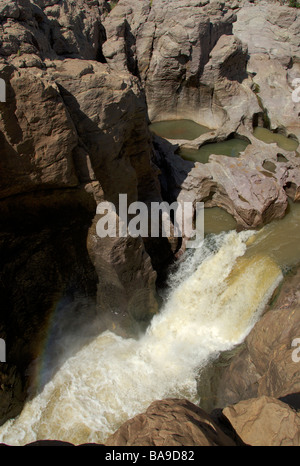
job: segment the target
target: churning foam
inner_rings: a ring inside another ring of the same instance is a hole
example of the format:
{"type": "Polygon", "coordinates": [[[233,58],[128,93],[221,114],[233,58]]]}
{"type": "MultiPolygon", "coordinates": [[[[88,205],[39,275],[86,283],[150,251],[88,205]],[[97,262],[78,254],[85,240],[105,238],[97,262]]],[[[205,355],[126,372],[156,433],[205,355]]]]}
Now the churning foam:
{"type": "Polygon", "coordinates": [[[282,278],[281,269],[265,255],[245,259],[246,243],[253,233],[234,231],[206,240],[202,248],[194,251],[181,265],[171,280],[172,287],[163,310],[154,317],[146,333],[139,339],[125,339],[109,331],[104,332],[63,364],[41,393],[27,403],[19,417],[9,421],[0,428],[0,441],[12,445],[22,445],[40,439],[58,439],[78,444],[89,442],[101,443],[125,421],[146,409],[152,401],[169,397],[185,397],[197,403],[197,372],[222,351],[230,349],[243,340],[254,324],[282,278]]]}

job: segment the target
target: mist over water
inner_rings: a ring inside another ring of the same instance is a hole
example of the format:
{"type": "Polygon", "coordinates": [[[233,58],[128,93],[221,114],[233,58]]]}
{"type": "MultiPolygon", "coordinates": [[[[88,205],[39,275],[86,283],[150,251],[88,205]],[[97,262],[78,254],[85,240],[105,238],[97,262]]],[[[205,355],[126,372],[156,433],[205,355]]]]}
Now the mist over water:
{"type": "Polygon", "coordinates": [[[146,409],[152,401],[169,397],[187,398],[195,403],[199,402],[196,378],[199,370],[222,351],[230,349],[243,340],[259,317],[282,278],[282,271],[273,260],[261,253],[248,259],[244,257],[247,247],[247,242],[252,240],[255,233],[230,231],[219,235],[209,235],[201,248],[187,254],[185,259],[170,278],[170,290],[162,309],[153,319],[145,334],[138,339],[126,339],[106,330],[84,346],[66,360],[39,394],[27,403],[19,417],[9,421],[0,428],[0,441],[12,445],[22,445],[40,439],[57,439],[79,444],[87,442],[104,443],[106,438],[118,428],[123,422],[146,409]]]}

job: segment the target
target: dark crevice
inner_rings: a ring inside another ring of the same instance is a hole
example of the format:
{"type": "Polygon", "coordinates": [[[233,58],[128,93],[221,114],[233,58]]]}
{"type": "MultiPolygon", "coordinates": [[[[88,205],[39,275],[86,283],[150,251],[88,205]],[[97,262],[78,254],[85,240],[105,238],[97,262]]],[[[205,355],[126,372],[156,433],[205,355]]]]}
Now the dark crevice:
{"type": "Polygon", "coordinates": [[[99,62],[104,64],[108,62],[107,61],[103,53],[102,46],[102,44],[101,44],[98,49],[96,53],[96,60],[99,62]]]}

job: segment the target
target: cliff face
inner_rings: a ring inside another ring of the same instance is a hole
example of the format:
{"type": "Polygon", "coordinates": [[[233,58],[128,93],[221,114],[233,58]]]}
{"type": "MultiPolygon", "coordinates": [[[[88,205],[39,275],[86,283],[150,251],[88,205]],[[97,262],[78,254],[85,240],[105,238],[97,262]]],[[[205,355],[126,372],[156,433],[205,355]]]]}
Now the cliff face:
{"type": "Polygon", "coordinates": [[[296,139],[298,132],[298,107],[292,96],[294,89],[293,82],[299,71],[299,52],[296,45],[300,19],[297,9],[266,2],[206,2],[177,0],[171,4],[167,1],[155,1],[150,4],[147,0],[132,2],[121,0],[104,21],[107,38],[101,49],[110,67],[115,70],[128,70],[139,78],[145,90],[149,120],[191,119],[212,129],[193,141],[173,140],[169,146],[158,138],[155,139],[156,161],[162,171],[165,193],[169,200],[204,202],[207,207],[221,206],[234,216],[240,227],[251,228],[285,215],[288,196],[297,201],[299,190],[299,165],[296,152],[279,151],[289,162],[285,165],[277,163],[278,147],[265,144],[253,137],[253,128],[259,124],[296,139]],[[197,149],[206,143],[222,141],[234,135],[242,138],[252,143],[239,159],[234,160],[221,156],[211,155],[208,165],[186,163],[174,153],[178,146],[197,149]],[[277,172],[273,174],[264,168],[267,162],[275,163],[277,172]],[[278,104],[282,111],[278,113],[278,104]]]}
{"type": "MultiPolygon", "coordinates": [[[[103,52],[110,66],[116,69],[128,69],[140,78],[145,90],[150,120],[160,120],[178,118],[188,118],[213,128],[221,126],[231,117],[227,114],[225,99],[237,98],[238,92],[247,93],[247,89],[238,84],[246,78],[245,67],[247,59],[247,50],[238,40],[223,36],[232,36],[233,24],[236,20],[236,15],[229,2],[217,2],[177,0],[171,4],[169,0],[155,1],[150,4],[148,0],[132,2],[121,0],[104,22],[108,39],[103,46],[103,52]],[[216,61],[212,53],[221,37],[223,42],[228,40],[232,43],[226,51],[219,48],[219,56],[216,61]]],[[[239,104],[243,105],[242,101],[252,99],[249,91],[248,96],[244,95],[239,104]]],[[[241,115],[246,109],[237,108],[236,113],[241,115]]]]}
{"type": "Polygon", "coordinates": [[[282,7],[278,1],[262,2],[234,1],[219,2],[174,0],[134,1],[121,0],[103,22],[107,39],[102,48],[108,64],[115,70],[125,69],[139,77],[145,89],[150,120],[161,120],[171,118],[188,118],[219,130],[219,134],[227,135],[241,126],[252,129],[253,117],[257,118],[266,109],[273,129],[298,127],[297,107],[291,98],[292,82],[299,72],[299,51],[298,46],[299,12],[294,8],[282,7]],[[277,112],[279,100],[283,112],[277,112]]]}
{"type": "Polygon", "coordinates": [[[1,0],[0,7],[0,16],[3,23],[3,30],[1,38],[1,47],[0,52],[3,57],[16,59],[20,66],[27,60],[32,63],[40,63],[39,58],[42,62],[45,58],[64,57],[81,58],[95,60],[101,58],[101,47],[105,37],[105,32],[101,23],[101,18],[104,13],[109,11],[108,3],[102,0],[94,2],[79,1],[75,3],[70,1],[62,2],[58,0],[38,0],[34,3],[27,0],[15,0],[11,1],[1,0]]]}
{"type": "Polygon", "coordinates": [[[1,255],[2,259],[1,282],[2,309],[0,327],[1,337],[6,340],[8,351],[7,367],[3,369],[3,389],[6,394],[1,403],[1,421],[15,414],[17,399],[22,401],[27,380],[24,375],[27,365],[35,357],[37,345],[48,335],[47,323],[55,310],[64,308],[64,302],[86,299],[89,307],[70,315],[75,329],[83,322],[99,317],[103,327],[113,325],[120,331],[127,332],[139,325],[143,326],[157,309],[156,274],[141,238],[99,238],[95,232],[97,203],[106,200],[118,204],[118,193],[128,194],[128,202],[161,200],[156,168],[152,164],[152,145],[148,125],[145,97],[137,78],[128,72],[116,72],[109,68],[102,56],[101,48],[104,31],[101,21],[102,14],[108,11],[107,3],[40,2],[35,3],[24,0],[16,2],[1,2],[0,15],[2,21],[0,75],[6,82],[6,103],[0,103],[0,139],[1,143],[0,164],[1,255]],[[12,395],[11,386],[18,387],[19,396],[12,395]],[[8,369],[15,366],[15,372],[8,369]]]}
{"type": "MultiPolygon", "coordinates": [[[[121,0],[113,10],[106,1],[0,0],[0,77],[6,81],[7,100],[0,104],[0,251],[1,257],[0,288],[1,306],[0,335],[7,343],[8,363],[1,365],[0,382],[2,393],[0,405],[0,423],[17,414],[23,402],[28,381],[26,369],[36,355],[37,342],[44,340],[48,330],[48,321],[54,310],[62,315],[66,303],[78,302],[77,312],[69,315],[75,333],[85,321],[96,321],[101,328],[110,327],[124,333],[144,327],[158,307],[155,286],[158,272],[173,256],[175,246],[168,241],[127,238],[99,238],[96,233],[96,205],[103,200],[118,203],[118,193],[128,194],[128,203],[135,201],[188,200],[205,202],[207,207],[219,205],[235,216],[241,228],[252,228],[285,214],[288,197],[299,201],[300,183],[299,161],[297,152],[287,152],[258,141],[252,135],[253,126],[258,123],[299,138],[299,109],[292,99],[293,81],[299,72],[299,11],[266,3],[171,0],[121,0]],[[171,118],[191,119],[210,127],[211,131],[190,143],[189,147],[198,148],[205,143],[221,141],[236,134],[252,143],[239,160],[213,155],[207,165],[186,163],[174,153],[178,145],[186,145],[186,141],[167,142],[152,136],[147,128],[150,121],[171,118]],[[265,169],[265,162],[274,164],[271,172],[265,169]]],[[[222,381],[221,405],[241,401],[240,386],[250,395],[285,396],[300,389],[297,385],[281,388],[271,384],[277,372],[251,350],[251,338],[263,342],[257,326],[258,337],[249,337],[244,368],[246,373],[251,365],[251,379],[236,380],[230,373],[241,361],[236,359],[222,381]]],[[[275,327],[274,314],[262,321],[275,327]]],[[[226,413],[234,419],[237,414],[234,410],[226,413]]],[[[275,316],[286,319],[284,310],[275,316]]],[[[278,368],[283,371],[283,363],[280,359],[278,368]]]]}

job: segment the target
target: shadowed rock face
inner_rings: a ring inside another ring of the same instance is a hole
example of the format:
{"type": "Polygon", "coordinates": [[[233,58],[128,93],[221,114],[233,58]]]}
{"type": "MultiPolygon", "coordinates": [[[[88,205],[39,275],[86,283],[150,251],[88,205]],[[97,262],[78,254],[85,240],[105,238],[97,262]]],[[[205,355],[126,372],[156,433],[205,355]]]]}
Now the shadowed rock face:
{"type": "MultiPolygon", "coordinates": [[[[2,199],[17,195],[53,190],[59,204],[59,198],[54,191],[70,188],[86,199],[86,208],[91,214],[90,225],[95,215],[97,202],[105,199],[117,204],[119,193],[127,193],[129,204],[137,199],[145,201],[161,200],[155,172],[151,165],[151,144],[145,116],[145,102],[135,79],[127,75],[113,75],[106,65],[80,60],[66,60],[52,63],[50,68],[38,74],[34,71],[10,69],[7,103],[2,103],[1,138],[3,143],[2,158],[3,164],[1,190],[2,199]]],[[[92,228],[87,241],[91,255],[99,261],[99,254],[105,256],[106,265],[99,266],[99,282],[112,273],[108,268],[122,261],[121,280],[116,272],[115,281],[121,289],[133,280],[138,294],[138,306],[146,315],[149,308],[155,308],[155,276],[141,240],[126,239],[101,242],[92,228]],[[128,241],[132,243],[131,247],[139,252],[134,261],[137,273],[141,273],[139,280],[134,281],[129,257],[121,256],[127,249],[128,241]],[[108,250],[115,251],[109,258],[108,250]],[[147,302],[142,297],[143,292],[147,302]]],[[[136,306],[130,292],[124,290],[132,301],[130,306],[136,306]]],[[[122,305],[119,312],[126,313],[126,304],[122,305]]],[[[115,294],[114,303],[118,307],[115,294]]]]}
{"type": "MultiPolygon", "coordinates": [[[[145,325],[157,308],[155,284],[156,274],[142,240],[129,238],[101,240],[96,234],[96,207],[99,202],[106,200],[116,203],[120,192],[128,195],[128,202],[161,200],[157,171],[151,161],[152,153],[151,138],[148,129],[145,98],[137,79],[128,73],[116,73],[100,62],[96,61],[100,40],[96,33],[102,11],[97,3],[83,11],[72,4],[48,3],[37,5],[26,1],[5,3],[0,13],[4,30],[1,37],[0,75],[7,83],[7,100],[0,104],[0,166],[0,206],[2,223],[0,245],[2,253],[1,286],[2,306],[0,331],[7,344],[7,361],[15,370],[5,374],[1,389],[5,392],[1,405],[1,422],[16,414],[23,400],[28,381],[24,374],[28,365],[36,355],[38,344],[47,337],[48,322],[54,312],[63,314],[65,303],[83,299],[89,301],[88,309],[78,306],[74,318],[74,328],[101,315],[101,328],[114,325],[117,331],[129,332],[134,326],[145,325]],[[9,48],[17,39],[21,49],[9,48]],[[63,59],[67,48],[73,58],[63,59]],[[57,30],[62,35],[55,40],[57,30]],[[58,44],[64,44],[66,49],[60,49],[58,44]],[[50,9],[53,20],[49,21],[50,9]]],[[[156,256],[156,245],[151,251],[156,256]]]]}

